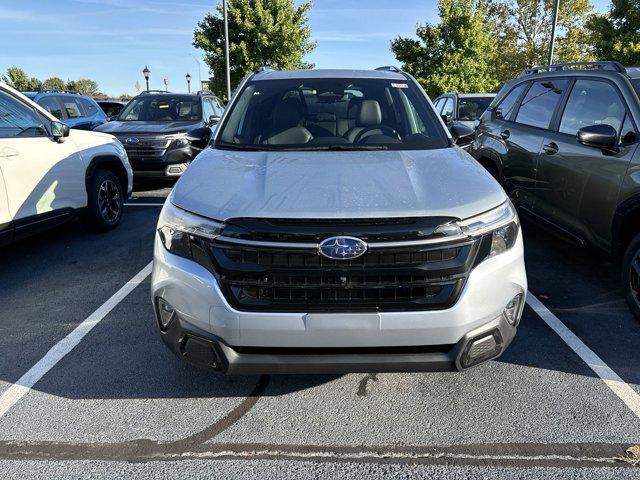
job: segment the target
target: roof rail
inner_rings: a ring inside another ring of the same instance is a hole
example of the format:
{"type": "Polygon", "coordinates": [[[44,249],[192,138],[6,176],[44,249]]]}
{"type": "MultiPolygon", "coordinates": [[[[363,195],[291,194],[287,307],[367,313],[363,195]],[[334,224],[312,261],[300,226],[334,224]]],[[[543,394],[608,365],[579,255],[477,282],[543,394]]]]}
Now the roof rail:
{"type": "Polygon", "coordinates": [[[402,72],[401,71],[398,67],[394,66],[382,66],[374,69],[376,70],[374,71],[390,71],[398,73],[402,72]]]}
{"type": "Polygon", "coordinates": [[[581,62],[563,63],[548,65],[535,66],[524,71],[521,76],[530,75],[538,73],[571,70],[606,70],[615,71],[621,73],[626,73],[626,70],[624,66],[618,62],[614,61],[597,61],[593,62],[581,62]]]}
{"type": "Polygon", "coordinates": [[[165,93],[172,93],[165,90],[144,90],[137,95],[140,95],[150,94],[165,93]]]}
{"type": "Polygon", "coordinates": [[[37,91],[37,93],[62,93],[69,94],[82,95],[82,93],[76,91],[68,90],[48,89],[44,90],[37,91]]]}
{"type": "Polygon", "coordinates": [[[268,66],[261,66],[254,70],[254,73],[258,73],[266,71],[273,71],[277,70],[273,68],[268,66]]]}

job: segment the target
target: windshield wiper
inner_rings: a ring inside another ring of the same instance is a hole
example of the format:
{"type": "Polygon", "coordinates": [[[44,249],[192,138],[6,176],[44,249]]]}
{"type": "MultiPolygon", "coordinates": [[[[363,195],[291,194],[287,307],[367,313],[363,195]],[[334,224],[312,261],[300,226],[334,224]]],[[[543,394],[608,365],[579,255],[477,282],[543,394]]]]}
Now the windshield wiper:
{"type": "Polygon", "coordinates": [[[281,149],[288,151],[365,151],[384,150],[388,150],[388,146],[384,145],[361,145],[339,144],[314,144],[312,145],[308,145],[297,147],[288,147],[281,149]]]}
{"type": "Polygon", "coordinates": [[[260,146],[254,145],[238,144],[222,143],[217,144],[213,144],[213,148],[220,149],[236,150],[243,151],[266,151],[271,149],[260,146]]]}

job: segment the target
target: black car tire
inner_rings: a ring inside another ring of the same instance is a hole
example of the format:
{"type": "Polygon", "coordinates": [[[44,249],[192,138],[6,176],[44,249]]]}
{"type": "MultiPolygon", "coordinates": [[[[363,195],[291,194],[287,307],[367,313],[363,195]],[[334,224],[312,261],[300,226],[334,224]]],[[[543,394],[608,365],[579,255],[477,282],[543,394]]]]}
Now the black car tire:
{"type": "Polygon", "coordinates": [[[628,245],[624,257],[622,267],[622,279],[625,296],[630,308],[636,317],[640,320],[640,234],[637,234],[628,245]]]}
{"type": "Polygon", "coordinates": [[[88,196],[87,222],[92,229],[99,231],[105,231],[113,229],[120,223],[124,207],[124,197],[121,184],[115,174],[106,170],[97,170],[89,182],[88,196]]]}

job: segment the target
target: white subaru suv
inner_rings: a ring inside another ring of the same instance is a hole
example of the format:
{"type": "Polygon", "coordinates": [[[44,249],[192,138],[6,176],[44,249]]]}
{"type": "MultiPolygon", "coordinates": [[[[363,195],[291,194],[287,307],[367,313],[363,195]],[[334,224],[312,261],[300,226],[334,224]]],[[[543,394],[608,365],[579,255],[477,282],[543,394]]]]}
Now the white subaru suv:
{"type": "Polygon", "coordinates": [[[201,153],[178,182],[161,212],[156,237],[151,293],[161,337],[171,350],[184,359],[231,374],[422,371],[461,370],[499,356],[513,340],[522,312],[527,288],[521,229],[516,213],[499,184],[458,145],[469,132],[463,127],[448,131],[422,88],[411,76],[390,66],[373,71],[333,70],[276,71],[261,68],[243,81],[225,112],[211,146],[201,153]]]}
{"type": "Polygon", "coordinates": [[[132,170],[123,146],[112,136],[94,132],[70,130],[47,111],[7,85],[0,82],[0,244],[8,243],[76,217],[81,213],[91,226],[98,230],[107,230],[117,226],[122,218],[124,198],[132,192],[132,170]]]}

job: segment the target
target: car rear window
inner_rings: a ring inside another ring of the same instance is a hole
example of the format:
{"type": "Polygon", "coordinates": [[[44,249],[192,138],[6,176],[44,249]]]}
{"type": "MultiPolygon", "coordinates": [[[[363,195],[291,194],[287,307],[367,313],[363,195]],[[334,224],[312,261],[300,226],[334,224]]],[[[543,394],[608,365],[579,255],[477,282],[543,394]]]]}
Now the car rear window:
{"type": "Polygon", "coordinates": [[[474,121],[482,115],[493,99],[493,97],[469,97],[465,98],[463,97],[458,99],[458,120],[465,121],[474,121]]]}
{"type": "Polygon", "coordinates": [[[514,88],[503,98],[498,105],[495,110],[497,115],[501,118],[509,120],[513,111],[517,101],[526,88],[530,84],[524,83],[519,85],[514,88]]]}
{"type": "Polygon", "coordinates": [[[61,98],[63,104],[68,118],[71,119],[78,118],[83,116],[81,108],[78,99],[66,97],[61,98]]]}
{"type": "Polygon", "coordinates": [[[533,83],[522,102],[518,111],[516,118],[516,122],[522,124],[545,129],[549,127],[554,112],[558,105],[567,86],[568,81],[565,79],[544,79],[533,83]]]}

